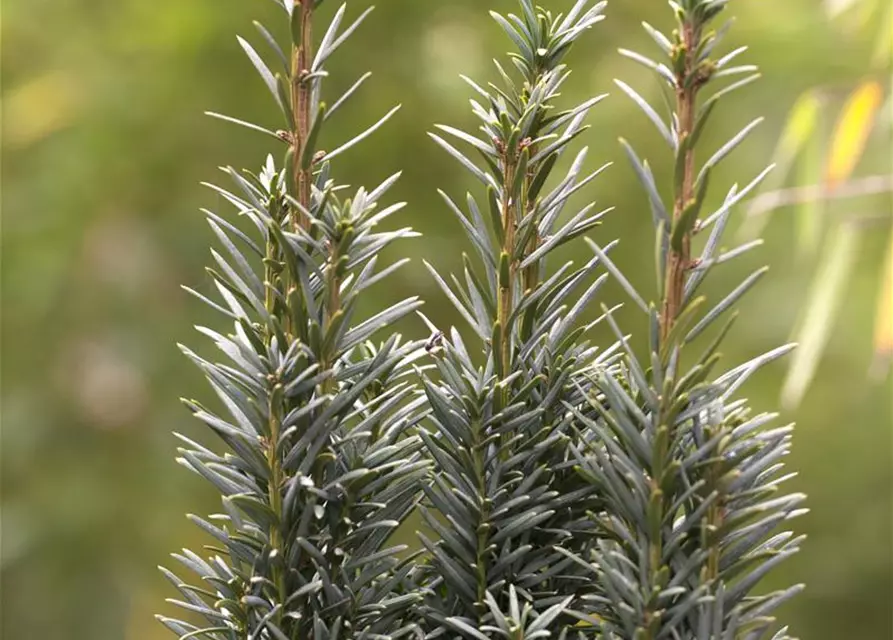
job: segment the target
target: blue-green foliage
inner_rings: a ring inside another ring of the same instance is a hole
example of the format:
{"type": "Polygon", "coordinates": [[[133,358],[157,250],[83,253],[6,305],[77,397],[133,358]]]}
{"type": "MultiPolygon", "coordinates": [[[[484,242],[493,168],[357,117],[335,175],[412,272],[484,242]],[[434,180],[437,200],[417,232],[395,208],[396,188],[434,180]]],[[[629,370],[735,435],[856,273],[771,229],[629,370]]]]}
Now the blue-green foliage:
{"type": "MultiPolygon", "coordinates": [[[[803,512],[801,494],[786,494],[780,486],[794,474],[784,474],[782,460],[789,452],[792,426],[769,427],[776,414],[754,413],[737,394],[742,384],[759,369],[791,349],[784,346],[716,375],[721,359],[718,350],[734,319],[719,321],[766,271],[761,268],[712,306],[696,292],[713,267],[756,247],[755,242],[720,254],[719,242],[735,206],[764,178],[768,170],[741,189],[733,185],[719,209],[700,220],[711,169],[731,152],[759,122],[750,123],[697,169],[694,163],[698,137],[721,98],[755,79],[753,66],[731,64],[743,48],[717,58],[712,57],[729,25],[713,33],[708,26],[727,4],[724,0],[691,0],[672,4],[678,27],[669,37],[644,24],[663,56],[660,62],[622,49],[623,54],[655,72],[676,108],[667,122],[633,89],[618,80],[617,84],[641,109],[675,154],[674,200],[665,204],[647,163],[640,161],[629,145],[622,143],[646,194],[655,223],[658,302],[649,306],[594,242],[590,244],[648,318],[651,326],[648,354],[635,354],[624,341],[622,367],[597,371],[593,379],[597,391],[590,398],[596,414],[588,416],[574,408],[578,427],[588,441],[577,453],[578,463],[604,500],[604,510],[597,516],[605,535],[589,558],[572,556],[590,569],[594,588],[579,616],[603,638],[689,638],[694,639],[788,637],[785,629],[775,632],[772,610],[801,590],[801,585],[756,596],[758,582],[780,562],[796,552],[802,539],[783,529],[787,521],[803,512]],[[699,102],[700,92],[738,74],[745,76],[699,102]],[[702,234],[708,237],[698,258],[691,255],[692,239],[702,234]],[[714,334],[707,346],[695,350],[691,343],[705,331],[714,334]],[[680,274],[678,304],[668,306],[675,274],[680,274]]],[[[608,319],[619,340],[624,339],[612,316],[608,319]]]]}
{"type": "Polygon", "coordinates": [[[479,638],[508,624],[514,635],[524,628],[518,602],[542,613],[537,628],[549,633],[575,621],[564,610],[589,580],[560,549],[587,550],[598,526],[588,513],[600,509],[601,497],[575,470],[571,453],[573,408],[586,413],[592,371],[609,366],[617,354],[616,346],[601,350],[587,342],[582,315],[596,297],[607,276],[596,277],[599,259],[577,267],[570,263],[548,269],[554,250],[593,229],[607,210],[598,211],[595,203],[585,203],[561,222],[573,195],[601,172],[585,173],[586,148],[577,152],[566,173],[553,179],[557,162],[587,128],[583,121],[602,95],[577,106],[561,107],[559,91],[570,75],[563,59],[574,42],[602,20],[605,3],[577,2],[567,14],[555,14],[523,0],[520,15],[492,15],[517,47],[508,70],[496,61],[499,83],[482,86],[468,79],[475,94],[470,104],[481,125],[473,135],[444,125],[431,137],[481,182],[480,194],[467,193],[462,206],[442,193],[475,250],[476,260],[464,255],[464,273],[449,282],[428,265],[432,274],[474,332],[468,343],[456,329],[446,332],[435,356],[437,377],[424,380],[434,428],[421,434],[436,469],[422,514],[434,536],[420,535],[430,558],[424,573],[425,604],[422,610],[429,633],[450,632],[479,638]],[[468,147],[477,161],[452,144],[468,147]]]}
{"type": "MultiPolygon", "coordinates": [[[[408,229],[381,233],[376,227],[404,205],[380,205],[396,176],[370,191],[362,188],[349,192],[330,177],[330,161],[374,130],[378,125],[328,153],[317,151],[314,144],[328,114],[320,97],[325,61],[359,23],[338,30],[346,9],[340,8],[306,72],[289,70],[288,59],[263,27],[259,27],[285,66],[284,74],[272,72],[246,40],[239,39],[282,112],[289,130],[278,132],[252,124],[246,125],[282,141],[286,150],[282,169],[270,157],[259,175],[225,169],[235,186],[230,190],[212,186],[248,222],[249,234],[218,213],[205,212],[223,251],[211,251],[217,266],[209,271],[220,302],[193,293],[235,323],[229,336],[201,328],[223,354],[222,363],[202,358],[184,347],[184,351],[205,373],[223,407],[219,412],[189,400],[186,405],[228,446],[228,453],[218,453],[185,438],[179,461],[208,480],[222,493],[224,513],[193,520],[215,540],[210,558],[187,551],[174,557],[200,579],[194,587],[164,569],[184,598],[176,603],[194,615],[187,621],[159,618],[179,636],[222,639],[345,638],[386,632],[394,638],[412,627],[407,614],[416,595],[407,585],[412,566],[402,547],[386,544],[391,533],[415,507],[428,466],[413,431],[423,412],[423,400],[408,373],[423,351],[419,342],[404,342],[397,334],[373,344],[372,336],[421,304],[413,297],[362,319],[355,311],[363,293],[404,262],[376,271],[379,252],[395,240],[415,235],[408,229]],[[312,179],[308,200],[302,202],[297,174],[312,179]],[[302,112],[293,97],[309,98],[302,112]]],[[[283,5],[294,23],[304,20],[300,6],[283,5]]],[[[294,48],[300,48],[301,28],[294,28],[294,48]]]]}
{"type": "Polygon", "coordinates": [[[705,213],[711,171],[760,123],[755,119],[698,167],[698,139],[708,120],[730,93],[754,80],[754,66],[732,64],[742,50],[715,56],[725,30],[707,31],[727,0],[671,1],[678,28],[668,36],[644,24],[662,55],[659,61],[624,49],[620,53],[652,70],[668,92],[669,119],[621,80],[616,85],[637,104],[676,157],[671,199],[662,198],[658,179],[627,143],[621,144],[643,188],[655,229],[656,300],[649,302],[610,259],[616,245],[586,238],[610,209],[570,202],[606,167],[586,172],[586,147],[559,163],[586,131],[585,119],[603,95],[573,107],[560,104],[568,49],[602,20],[606,3],[578,0],[563,14],[520,0],[520,15],[491,14],[515,46],[508,66],[496,62],[497,82],[484,86],[466,78],[475,96],[470,103],[480,126],[473,134],[443,124],[431,137],[481,184],[461,200],[441,193],[474,249],[457,278],[429,271],[471,330],[463,334],[420,315],[431,333],[426,341],[404,341],[396,334],[373,343],[373,335],[421,306],[413,297],[361,319],[356,312],[360,294],[406,262],[376,270],[379,252],[412,230],[378,231],[377,226],[403,206],[379,204],[397,176],[370,191],[339,186],[331,177],[332,161],[386,123],[396,108],[366,131],[326,153],[315,144],[327,120],[366,82],[367,73],[328,109],[321,93],[326,61],[369,13],[344,28],[345,7],[338,9],[315,50],[308,40],[316,1],[276,0],[288,14],[293,42],[287,53],[261,25],[257,27],[283,69],[275,72],[246,40],[238,39],[284,117],[285,131],[210,114],[267,135],[285,147],[282,164],[270,157],[259,175],[227,169],[233,188],[211,187],[235,208],[244,226],[208,210],[207,219],[223,251],[213,251],[215,299],[190,291],[234,323],[229,335],[201,328],[225,357],[220,363],[182,349],[203,370],[220,401],[220,411],[187,400],[187,405],[229,449],[221,454],[185,438],[179,461],[211,482],[223,495],[223,514],[191,519],[215,541],[208,558],[189,551],[173,556],[200,579],[194,586],[163,570],[181,593],[187,620],[159,619],[182,638],[277,640],[360,638],[579,638],[660,640],[788,638],[771,613],[801,587],[754,595],[765,574],[796,551],[802,539],[782,528],[801,511],[802,495],[784,493],[782,460],[790,450],[791,426],[770,426],[776,415],[752,412],[737,391],[756,371],[791,350],[784,346],[720,373],[719,349],[736,316],[730,313],[766,270],[760,268],[725,296],[709,305],[698,289],[713,268],[758,246],[758,242],[720,252],[721,237],[736,206],[768,173],[731,189],[716,212],[705,213]],[[648,321],[648,351],[637,353],[607,305],[594,322],[584,322],[608,278],[616,279],[648,321]],[[418,553],[387,543],[394,530],[417,511],[424,524],[418,553]],[[575,240],[587,242],[595,254],[585,265],[549,264],[556,249],[575,240]],[[598,322],[606,322],[617,339],[604,347],[591,344],[586,333],[598,322]],[[703,93],[728,76],[734,81],[703,99],[703,93]],[[706,333],[714,335],[696,351],[692,343],[706,333]]]}

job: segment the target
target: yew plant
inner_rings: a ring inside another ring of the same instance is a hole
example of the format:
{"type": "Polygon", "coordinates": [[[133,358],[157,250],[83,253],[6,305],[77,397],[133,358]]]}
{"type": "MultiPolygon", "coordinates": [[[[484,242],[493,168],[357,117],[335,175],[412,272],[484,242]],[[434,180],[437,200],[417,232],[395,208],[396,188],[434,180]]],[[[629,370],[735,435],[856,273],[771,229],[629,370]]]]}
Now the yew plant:
{"type": "Polygon", "coordinates": [[[771,612],[801,587],[766,593],[758,585],[765,574],[797,550],[801,540],[783,527],[801,512],[802,495],[782,491],[792,428],[771,426],[774,415],[753,413],[737,391],[758,369],[790,350],[787,346],[722,371],[719,350],[741,298],[765,271],[760,269],[719,301],[700,297],[698,288],[713,268],[759,245],[719,249],[732,213],[767,173],[731,189],[715,212],[706,207],[711,172],[758,124],[757,120],[702,162],[699,135],[733,92],[755,79],[753,67],[735,62],[742,50],[719,53],[726,26],[711,31],[728,0],[670,1],[677,28],[665,35],[646,24],[658,57],[620,51],[658,74],[671,111],[663,116],[627,84],[616,82],[654,125],[675,159],[675,174],[662,179],[623,142],[642,187],[655,229],[656,296],[650,303],[610,260],[618,244],[598,237],[599,220],[611,210],[580,197],[609,164],[588,169],[586,120],[603,95],[567,105],[560,90],[572,81],[567,54],[575,42],[601,30],[607,3],[582,0],[557,9],[520,0],[518,14],[491,14],[514,46],[507,59],[495,62],[493,83],[467,79],[477,130],[438,125],[430,136],[477,181],[464,197],[440,194],[469,239],[459,276],[426,268],[467,325],[460,332],[420,313],[416,296],[361,316],[357,305],[370,289],[408,261],[379,265],[379,254],[393,242],[417,236],[410,228],[380,229],[404,205],[385,202],[396,175],[371,190],[337,183],[337,159],[386,123],[396,107],[368,129],[328,151],[319,147],[320,133],[364,84],[368,72],[332,101],[325,90],[326,64],[371,12],[350,19],[343,5],[327,25],[318,24],[317,9],[329,0],[276,0],[291,41],[283,48],[266,27],[255,23],[265,54],[238,38],[280,113],[281,125],[264,126],[214,113],[208,114],[267,136],[276,150],[257,172],[224,168],[227,186],[207,185],[233,207],[229,213],[204,211],[218,245],[208,270],[214,294],[186,289],[229,321],[230,332],[199,328],[219,350],[213,359],[181,347],[203,371],[218,399],[213,408],[188,399],[185,404],[219,439],[213,447],[180,436],[179,462],[212,483],[222,496],[222,513],[188,517],[209,536],[202,554],[186,550],[172,557],[193,576],[187,581],[162,568],[181,596],[169,601],[183,610],[181,617],[158,616],[180,639],[263,640],[418,638],[783,639],[771,612]],[[599,294],[609,278],[617,280],[651,326],[645,349],[638,353],[599,294]],[[588,243],[593,257],[583,265],[556,262],[556,250],[572,242],[588,243]],[[415,545],[396,545],[393,533],[417,514],[423,523],[415,545]],[[416,312],[418,340],[393,333],[392,323],[416,312]],[[596,345],[589,332],[599,322],[611,328],[616,339],[596,345]]]}
{"type": "Polygon", "coordinates": [[[596,417],[575,410],[584,443],[577,455],[578,465],[605,499],[603,511],[595,516],[604,532],[590,558],[576,557],[592,571],[592,593],[584,599],[585,619],[605,638],[789,638],[786,627],[776,632],[772,611],[802,589],[800,585],[761,595],[756,588],[763,575],[798,550],[803,538],[783,529],[789,521],[802,513],[803,494],[784,492],[783,483],[794,475],[784,473],[782,460],[790,450],[792,426],[772,426],[777,414],[753,412],[737,391],[756,371],[790,351],[794,345],[783,346],[717,373],[723,361],[719,349],[736,317],[735,307],[767,270],[760,267],[719,301],[699,295],[699,288],[715,267],[759,246],[759,241],[721,251],[722,235],[736,206],[768,175],[770,167],[741,186],[733,184],[715,211],[706,208],[711,173],[762,120],[757,118],[699,164],[700,135],[734,92],[757,80],[756,67],[736,62],[746,46],[724,54],[718,53],[729,23],[715,31],[710,27],[724,12],[729,0],[686,0],[670,2],[677,26],[669,36],[644,23],[659,52],[656,60],[624,49],[620,53],[654,71],[665,88],[671,111],[667,119],[623,81],[615,82],[652,123],[674,157],[675,174],[667,181],[673,198],[664,200],[655,175],[624,140],[620,140],[643,188],[655,230],[656,300],[648,303],[592,239],[588,243],[650,323],[648,352],[635,353],[608,312],[608,320],[624,350],[619,368],[602,368],[595,374],[597,393],[589,395],[596,417]],[[693,345],[705,334],[710,336],[702,346],[693,345]]]}
{"type": "Polygon", "coordinates": [[[219,116],[267,135],[278,144],[279,163],[271,156],[258,173],[225,169],[231,188],[210,186],[250,222],[250,236],[216,212],[205,212],[223,252],[211,251],[216,266],[209,270],[219,301],[192,292],[234,324],[229,336],[201,328],[220,350],[224,362],[211,362],[183,347],[184,352],[204,371],[224,410],[216,411],[189,400],[185,403],[228,447],[224,454],[183,438],[179,461],[214,484],[222,495],[224,512],[207,518],[191,517],[216,542],[208,559],[188,551],[173,557],[200,578],[195,587],[164,571],[183,595],[177,604],[203,618],[201,623],[162,618],[162,622],[181,637],[238,638],[336,638],[344,635],[397,634],[408,625],[408,606],[419,596],[408,580],[413,565],[399,554],[405,549],[387,545],[391,532],[416,508],[429,467],[414,429],[426,411],[411,376],[421,345],[390,334],[375,342],[375,333],[420,306],[413,297],[363,319],[355,313],[360,296],[403,263],[377,269],[379,252],[393,241],[413,235],[409,229],[381,232],[378,225],[403,206],[381,204],[397,176],[370,190],[339,185],[331,173],[332,162],[389,118],[330,151],[317,149],[318,134],[368,75],[331,103],[324,101],[325,64],[368,14],[346,24],[342,6],[317,43],[312,37],[314,13],[321,1],[281,4],[290,27],[292,46],[284,52],[261,24],[256,25],[275,62],[271,68],[245,39],[238,40],[266,85],[286,127],[279,131],[219,116]]]}

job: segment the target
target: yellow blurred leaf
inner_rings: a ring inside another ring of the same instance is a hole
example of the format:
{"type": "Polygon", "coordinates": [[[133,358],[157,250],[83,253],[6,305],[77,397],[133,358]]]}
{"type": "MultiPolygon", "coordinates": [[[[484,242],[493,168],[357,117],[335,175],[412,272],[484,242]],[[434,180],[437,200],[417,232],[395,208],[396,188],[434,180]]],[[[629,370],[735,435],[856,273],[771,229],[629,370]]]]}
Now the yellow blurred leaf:
{"type": "Polygon", "coordinates": [[[824,259],[814,280],[803,313],[800,326],[794,338],[800,347],[796,350],[782,390],[782,403],[790,409],[800,403],[814,376],[819,362],[827,344],[833,324],[847,287],[858,253],[860,237],[856,225],[843,222],[830,230],[828,244],[822,252],[824,259]]]}
{"type": "Polygon", "coordinates": [[[854,4],[855,0],[824,0],[824,7],[827,14],[833,18],[849,9],[854,4]]]}
{"type": "Polygon", "coordinates": [[[784,158],[790,161],[800,150],[816,129],[821,107],[821,99],[816,91],[807,91],[800,96],[790,111],[786,124],[781,136],[777,153],[777,158],[784,158]]]}
{"type": "Polygon", "coordinates": [[[893,232],[891,232],[890,243],[882,280],[882,286],[879,297],[875,329],[875,338],[874,343],[878,366],[886,368],[893,358],[893,232]]]}
{"type": "Polygon", "coordinates": [[[889,68],[890,62],[893,57],[893,2],[887,6],[887,11],[882,19],[880,33],[878,34],[872,59],[873,66],[884,68],[889,68]]]}
{"type": "Polygon", "coordinates": [[[883,89],[877,81],[866,81],[853,92],[844,107],[838,119],[835,129],[825,174],[825,181],[828,188],[833,189],[850,177],[863,152],[883,98],[883,89]]]}
{"type": "MultiPolygon", "coordinates": [[[[827,141],[823,131],[826,118],[822,118],[819,99],[815,97],[810,106],[810,111],[800,117],[809,120],[809,133],[805,133],[803,140],[800,144],[803,148],[798,165],[798,184],[805,185],[820,183],[822,179],[822,160],[827,149],[827,141]]],[[[820,199],[807,199],[797,208],[796,217],[797,238],[796,243],[798,258],[813,258],[819,251],[824,223],[825,201],[820,199]]]]}
{"type": "MultiPolygon", "coordinates": [[[[822,110],[823,102],[820,92],[816,90],[809,90],[800,95],[789,112],[787,119],[773,154],[774,170],[763,184],[762,191],[767,192],[777,189],[783,185],[796,158],[804,147],[814,136],[822,110]]],[[[739,232],[739,238],[753,239],[759,236],[769,222],[771,210],[762,215],[755,215],[754,199],[739,232]]]]}
{"type": "Polygon", "coordinates": [[[60,71],[51,71],[10,90],[4,104],[5,120],[3,128],[4,144],[8,148],[23,148],[35,143],[70,124],[80,110],[82,99],[82,91],[74,78],[60,71]]]}

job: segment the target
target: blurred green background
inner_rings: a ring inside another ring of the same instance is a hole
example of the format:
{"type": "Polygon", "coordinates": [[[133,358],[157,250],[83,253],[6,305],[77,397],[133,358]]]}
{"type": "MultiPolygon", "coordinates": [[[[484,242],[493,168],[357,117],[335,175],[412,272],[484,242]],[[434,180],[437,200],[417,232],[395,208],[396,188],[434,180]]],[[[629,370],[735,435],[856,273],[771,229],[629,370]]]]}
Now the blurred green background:
{"type": "MultiPolygon", "coordinates": [[[[283,34],[283,14],[270,1],[239,0],[4,0],[2,24],[2,637],[12,639],[152,640],[169,636],[152,618],[172,593],[155,567],[172,551],[206,542],[183,514],[215,511],[219,503],[209,487],[174,463],[174,430],[204,439],[177,397],[208,397],[201,375],[177,352],[176,341],[204,347],[192,324],[224,325],[178,288],[181,282],[207,291],[204,271],[211,235],[198,210],[202,206],[233,214],[198,182],[217,179],[218,165],[256,168],[269,150],[268,139],[201,115],[210,109],[278,128],[275,107],[234,39],[238,32],[264,47],[250,23],[256,18],[283,34]]],[[[772,576],[773,583],[806,582],[808,589],[782,612],[796,634],[808,639],[893,638],[893,401],[884,359],[889,334],[874,324],[891,232],[891,196],[881,193],[803,210],[787,206],[765,220],[766,245],[737,264],[722,267],[707,290],[716,296],[732,287],[758,263],[772,264],[770,274],[750,297],[726,351],[729,365],[791,339],[807,307],[822,315],[825,347],[802,403],[783,411],[782,419],[799,423],[790,466],[800,474],[791,487],[808,492],[811,512],[795,525],[810,536],[802,553],[772,576]],[[827,305],[805,306],[843,220],[859,231],[838,290],[836,316],[827,305]]],[[[373,185],[397,169],[405,171],[394,196],[411,204],[394,224],[411,224],[426,237],[399,246],[416,264],[401,271],[377,295],[391,299],[418,293],[428,301],[425,312],[443,326],[460,321],[417,262],[423,255],[445,270],[458,266],[464,239],[434,189],[460,194],[470,186],[457,164],[423,135],[436,121],[470,127],[469,91],[457,74],[492,80],[491,58],[508,48],[485,9],[512,10],[510,0],[382,0],[368,22],[331,62],[330,97],[370,68],[375,76],[328,130],[322,148],[345,139],[399,101],[404,107],[395,120],[335,165],[342,182],[373,185]]],[[[890,41],[893,16],[886,1],[752,0],[729,3],[738,20],[726,46],[750,45],[746,59],[761,66],[764,78],[728,101],[709,128],[704,147],[714,149],[760,113],[768,120],[714,177],[714,202],[734,182],[747,183],[777,151],[792,105],[808,90],[819,89],[827,118],[811,135],[819,146],[833,137],[835,120],[854,89],[864,82],[878,82],[887,101],[858,155],[853,176],[891,173],[890,41]]],[[[628,137],[666,183],[671,158],[645,119],[611,82],[620,76],[660,105],[656,84],[643,69],[615,53],[618,46],[652,52],[639,20],[668,29],[669,11],[655,0],[614,0],[602,22],[572,54],[566,105],[598,92],[613,95],[594,110],[584,139],[592,168],[612,159],[617,163],[582,196],[618,207],[596,237],[623,239],[615,255],[635,283],[650,292],[652,244],[646,201],[616,141],[628,137]]],[[[752,381],[746,392],[758,409],[777,408],[787,365],[776,363],[752,381]]],[[[808,184],[822,179],[821,153],[808,146],[783,184],[808,184]]],[[[419,338],[426,333],[420,322],[407,322],[401,329],[419,338]]],[[[621,290],[606,288],[605,302],[623,301],[621,290]]],[[[352,0],[350,10],[356,16],[368,0],[352,0]]],[[[567,254],[584,259],[587,249],[578,246],[567,254]]],[[[336,2],[328,0],[321,17],[331,16],[336,2]]],[[[565,0],[547,0],[560,10],[565,0]]]]}

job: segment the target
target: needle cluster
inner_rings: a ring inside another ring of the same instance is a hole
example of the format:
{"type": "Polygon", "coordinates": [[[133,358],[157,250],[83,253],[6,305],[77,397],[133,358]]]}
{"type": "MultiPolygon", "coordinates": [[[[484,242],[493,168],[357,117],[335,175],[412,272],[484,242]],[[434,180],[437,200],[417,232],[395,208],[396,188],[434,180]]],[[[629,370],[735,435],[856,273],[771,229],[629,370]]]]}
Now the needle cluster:
{"type": "Polygon", "coordinates": [[[264,26],[255,24],[273,65],[242,37],[239,41],[282,115],[282,129],[209,114],[268,136],[280,149],[257,173],[224,168],[230,187],[207,185],[234,207],[236,217],[204,211],[220,249],[212,250],[214,296],[188,290],[232,323],[229,334],[200,328],[219,350],[210,360],[183,346],[184,353],[202,369],[219,400],[216,410],[189,399],[186,406],[226,445],[223,453],[183,437],[179,461],[220,490],[222,513],[192,519],[214,541],[205,557],[187,550],[173,557],[198,578],[191,584],[162,569],[181,594],[182,619],[158,617],[177,637],[219,640],[320,640],[390,638],[573,638],[669,640],[788,638],[771,613],[801,587],[762,593],[760,579],[799,548],[801,538],[783,529],[802,509],[803,496],[783,491],[792,427],[771,425],[776,415],[753,412],[737,392],[757,370],[791,350],[786,345],[741,364],[724,365],[719,351],[743,296],[766,271],[760,268],[718,301],[698,294],[713,268],[759,246],[757,241],[722,252],[719,245],[734,209],[768,173],[731,188],[713,212],[707,204],[712,172],[760,122],[756,120],[701,162],[701,133],[732,93],[756,79],[755,67],[736,63],[744,49],[719,54],[728,25],[712,31],[728,0],[671,0],[677,26],[670,35],[643,24],[657,47],[656,58],[621,49],[620,53],[654,72],[666,92],[669,115],[662,114],[625,82],[616,83],[652,123],[676,162],[666,185],[623,139],[620,143],[642,186],[654,228],[655,296],[650,302],[610,259],[617,245],[593,234],[609,210],[578,197],[608,166],[588,170],[586,118],[605,95],[566,105],[560,91],[569,83],[568,51],[605,19],[606,2],[578,0],[561,13],[521,0],[518,14],[491,14],[515,47],[506,61],[495,61],[495,82],[467,80],[478,128],[471,132],[440,124],[430,136],[471,175],[477,187],[461,198],[440,194],[469,240],[460,275],[445,275],[425,263],[434,280],[468,326],[442,329],[421,312],[415,296],[361,316],[358,303],[372,287],[407,262],[378,265],[383,248],[417,235],[408,228],[383,232],[380,224],[404,207],[384,200],[397,175],[370,190],[337,183],[335,160],[384,125],[396,108],[366,130],[329,151],[318,148],[320,132],[369,77],[367,73],[332,103],[325,100],[326,63],[369,14],[347,23],[344,5],[316,39],[314,19],[322,0],[278,0],[292,38],[284,50],[264,26]],[[637,351],[600,295],[608,279],[615,279],[648,321],[647,348],[637,351]],[[404,340],[390,325],[415,312],[427,326],[428,339],[404,340]],[[418,514],[423,524],[414,549],[392,543],[393,532],[418,514]],[[573,241],[587,244],[592,257],[582,266],[556,260],[556,251],[573,241]],[[590,341],[590,328],[605,323],[616,336],[606,346],[590,341]]]}

